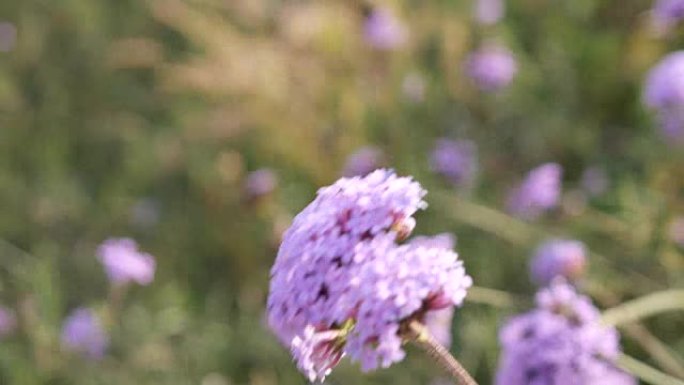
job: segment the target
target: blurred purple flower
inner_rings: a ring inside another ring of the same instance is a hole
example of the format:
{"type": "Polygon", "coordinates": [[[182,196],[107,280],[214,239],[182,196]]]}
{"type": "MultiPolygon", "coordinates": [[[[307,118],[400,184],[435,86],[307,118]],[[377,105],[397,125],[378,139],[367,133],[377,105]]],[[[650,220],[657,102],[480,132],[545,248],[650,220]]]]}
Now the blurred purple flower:
{"type": "Polygon", "coordinates": [[[546,163],[530,171],[523,182],[510,193],[507,206],[508,210],[511,214],[520,218],[529,220],[538,218],[543,212],[557,206],[561,193],[562,174],[563,172],[561,166],[555,163],[546,163]]]}
{"type": "Polygon", "coordinates": [[[396,241],[408,236],[415,222],[411,216],[426,205],[422,198],[426,192],[410,178],[398,177],[392,172],[380,169],[364,177],[342,178],[332,185],[320,189],[315,200],[296,216],[291,226],[286,232],[271,273],[271,283],[268,301],[268,324],[284,344],[290,347],[299,367],[309,378],[322,379],[345,353],[361,363],[364,370],[386,367],[404,357],[398,324],[410,317],[422,318],[431,311],[461,304],[471,281],[454,252],[422,243],[398,245],[396,241]]]}
{"type": "Polygon", "coordinates": [[[558,239],[554,239],[545,242],[538,247],[532,260],[530,268],[533,281],[542,286],[547,285],[555,278],[559,276],[572,280],[579,278],[584,272],[586,265],[586,256],[587,252],[583,243],[579,241],[558,239]]]}
{"type": "Polygon", "coordinates": [[[403,81],[402,86],[402,92],[407,100],[413,103],[420,103],[424,101],[425,97],[425,79],[419,73],[413,72],[406,75],[403,81]]]}
{"type": "Polygon", "coordinates": [[[501,20],[504,15],[504,8],[505,8],[503,0],[476,0],[475,11],[475,17],[478,22],[485,25],[489,25],[494,24],[501,20]]]}
{"type": "Polygon", "coordinates": [[[108,345],[108,337],[101,324],[97,316],[91,309],[83,308],[76,308],[66,319],[62,331],[61,339],[63,346],[69,350],[75,351],[83,354],[90,359],[98,360],[103,357],[108,345]]]}
{"type": "Polygon", "coordinates": [[[486,92],[493,92],[501,89],[505,87],[512,81],[518,70],[517,64],[513,55],[504,47],[492,44],[489,44],[471,53],[467,59],[465,65],[465,71],[479,89],[486,92]]]}
{"type": "Polygon", "coordinates": [[[6,307],[0,306],[0,337],[4,337],[12,333],[16,329],[17,325],[17,320],[14,311],[6,307]]]}
{"type": "Polygon", "coordinates": [[[537,308],[527,313],[509,319],[500,332],[499,338],[503,349],[495,382],[496,385],[563,384],[591,384],[636,385],[636,380],[613,365],[620,352],[619,335],[615,328],[604,326],[600,323],[599,312],[587,297],[577,294],[573,288],[562,281],[557,280],[548,288],[541,290],[537,296],[537,308]]]}
{"type": "Polygon", "coordinates": [[[443,309],[427,312],[424,322],[426,327],[432,336],[442,345],[448,349],[451,345],[452,336],[451,333],[451,328],[454,311],[454,307],[448,307],[443,309]]]}
{"type": "Polygon", "coordinates": [[[405,26],[389,8],[375,8],[366,19],[364,27],[364,35],[368,44],[377,49],[382,50],[394,50],[399,48],[405,44],[408,36],[408,32],[405,26]]]}
{"type": "Polygon", "coordinates": [[[609,182],[608,176],[604,168],[597,166],[593,166],[585,169],[582,175],[581,182],[582,189],[589,195],[595,197],[604,194],[608,190],[609,182]]]}
{"type": "Polygon", "coordinates": [[[455,140],[444,138],[437,140],[430,157],[430,166],[433,171],[441,175],[454,185],[462,187],[469,187],[474,181],[477,170],[477,148],[474,142],[467,140],[455,140]]]}
{"type": "Polygon", "coordinates": [[[0,21],[0,52],[9,52],[15,47],[17,36],[17,31],[16,27],[13,23],[5,21],[0,21]]]}
{"type": "Polygon", "coordinates": [[[684,139],[684,51],[677,51],[666,56],[650,71],[647,77],[643,96],[643,100],[646,106],[656,111],[660,121],[661,127],[661,131],[665,139],[669,141],[680,141],[684,139]]]}
{"type": "Polygon", "coordinates": [[[112,283],[122,285],[134,281],[141,285],[147,285],[151,283],[154,277],[156,266],[154,258],[149,254],[139,251],[137,243],[133,239],[127,238],[110,238],[103,242],[98,248],[97,252],[98,258],[104,267],[107,275],[112,283]]]}
{"type": "Polygon", "coordinates": [[[658,31],[662,32],[666,32],[683,19],[684,19],[684,0],[657,0],[651,12],[652,14],[652,19],[658,31]]]}
{"type": "Polygon", "coordinates": [[[276,174],[271,169],[264,168],[251,172],[247,175],[244,187],[247,199],[251,201],[261,198],[273,192],[276,188],[278,184],[278,179],[276,174]]]}
{"type": "Polygon", "coordinates": [[[385,161],[385,157],[383,151],[377,147],[373,146],[365,146],[360,148],[350,155],[349,156],[346,161],[343,172],[343,176],[347,177],[360,176],[364,176],[381,167],[385,161]]]}

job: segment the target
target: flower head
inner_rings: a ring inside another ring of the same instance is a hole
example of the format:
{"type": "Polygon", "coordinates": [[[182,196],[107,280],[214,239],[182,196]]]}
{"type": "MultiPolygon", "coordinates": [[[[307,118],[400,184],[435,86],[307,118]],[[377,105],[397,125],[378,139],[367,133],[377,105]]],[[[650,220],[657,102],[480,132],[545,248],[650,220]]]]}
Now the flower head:
{"type": "Polygon", "coordinates": [[[401,21],[390,9],[384,8],[376,8],[370,13],[365,22],[364,29],[364,36],[369,45],[379,50],[394,50],[399,48],[405,44],[408,35],[408,31],[401,21]]]}
{"type": "Polygon", "coordinates": [[[488,25],[494,24],[501,20],[504,14],[504,4],[503,0],[477,0],[475,6],[475,17],[477,21],[481,24],[488,25]]]}
{"type": "Polygon", "coordinates": [[[455,186],[467,186],[471,185],[477,172],[477,148],[473,142],[466,140],[455,140],[444,138],[437,140],[430,157],[430,165],[432,170],[441,175],[455,186]]]}
{"type": "Polygon", "coordinates": [[[373,146],[365,146],[360,148],[349,156],[345,164],[343,174],[345,177],[364,176],[379,168],[384,162],[385,157],[383,151],[377,147],[373,146]]]}
{"type": "Polygon", "coordinates": [[[0,337],[6,336],[12,333],[16,329],[17,325],[17,320],[14,311],[6,307],[0,306],[0,337]]]}
{"type": "Polygon", "coordinates": [[[342,178],[332,185],[320,189],[315,200],[296,216],[290,228],[286,231],[271,273],[271,283],[268,301],[268,323],[281,341],[291,349],[300,369],[310,378],[322,379],[344,354],[361,363],[364,370],[386,367],[404,357],[400,333],[401,323],[409,319],[423,319],[429,312],[460,304],[471,281],[454,251],[437,246],[445,242],[425,239],[400,245],[396,241],[407,238],[416,221],[410,216],[427,205],[422,199],[426,192],[410,178],[398,177],[391,171],[380,169],[364,177],[342,178]]]}
{"type": "Polygon", "coordinates": [[[543,212],[556,206],[559,200],[561,192],[561,186],[562,170],[561,166],[555,163],[548,163],[537,167],[530,171],[522,183],[510,193],[508,200],[508,211],[514,215],[524,219],[534,219],[540,216],[543,212]]]}
{"type": "Polygon", "coordinates": [[[67,349],[81,353],[92,359],[101,359],[104,355],[106,349],[108,345],[108,337],[101,324],[97,316],[92,310],[84,308],[77,308],[66,319],[63,326],[61,338],[63,346],[67,349]]]}
{"type": "Polygon", "coordinates": [[[512,81],[518,70],[517,64],[515,59],[511,52],[500,46],[491,44],[485,46],[470,54],[465,64],[465,71],[479,89],[486,92],[490,92],[497,91],[505,87],[512,81]]]}
{"type": "Polygon", "coordinates": [[[546,384],[558,385],[571,384],[603,384],[628,385],[636,384],[635,380],[617,368],[614,363],[620,351],[618,334],[615,328],[603,326],[599,321],[599,312],[587,297],[577,294],[573,288],[562,281],[556,280],[550,287],[540,291],[537,297],[537,309],[510,319],[501,330],[499,337],[503,349],[496,380],[497,385],[509,385],[546,384]]]}
{"type": "Polygon", "coordinates": [[[668,55],[659,62],[649,73],[647,77],[643,97],[644,104],[648,107],[656,111],[660,121],[662,134],[666,139],[677,141],[684,139],[684,51],[678,51],[668,55]]]}
{"type": "Polygon", "coordinates": [[[684,19],[684,0],[657,0],[652,10],[652,20],[656,28],[661,32],[666,32],[683,19],[684,19]]]}
{"type": "Polygon", "coordinates": [[[271,169],[263,168],[249,173],[246,178],[244,185],[244,189],[248,200],[256,200],[269,194],[276,189],[278,182],[277,176],[271,169]]]}
{"type": "Polygon", "coordinates": [[[424,247],[410,243],[398,247],[392,238],[385,236],[360,245],[357,249],[358,258],[367,261],[360,268],[355,280],[358,287],[354,292],[354,301],[358,306],[355,329],[350,333],[347,347],[351,360],[360,361],[363,370],[373,370],[379,367],[386,367],[403,359],[405,353],[401,347],[402,340],[398,333],[402,321],[415,317],[423,321],[430,312],[461,305],[472,282],[456,253],[448,249],[424,247]]]}
{"type": "Polygon", "coordinates": [[[533,280],[540,285],[547,285],[555,278],[560,276],[570,280],[577,278],[583,274],[586,263],[586,249],[583,243],[579,241],[558,239],[554,239],[541,244],[536,251],[531,263],[531,275],[533,280]]]}
{"type": "Polygon", "coordinates": [[[97,252],[98,258],[103,265],[110,281],[116,284],[126,284],[132,281],[136,282],[141,285],[147,285],[151,283],[154,278],[156,264],[154,259],[151,255],[139,251],[137,243],[133,240],[129,238],[112,238],[103,242],[98,248],[97,252]]]}

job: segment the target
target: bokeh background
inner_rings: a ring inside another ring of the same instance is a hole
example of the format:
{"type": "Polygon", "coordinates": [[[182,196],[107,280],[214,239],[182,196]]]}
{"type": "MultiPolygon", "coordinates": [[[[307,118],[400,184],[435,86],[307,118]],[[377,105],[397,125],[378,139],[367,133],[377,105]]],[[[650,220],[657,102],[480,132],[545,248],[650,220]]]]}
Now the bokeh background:
{"type": "MultiPolygon", "coordinates": [[[[415,234],[455,233],[458,251],[479,290],[454,317],[452,351],[483,385],[491,383],[499,354],[496,330],[508,316],[527,308],[535,289],[529,278],[528,261],[538,243],[551,236],[580,239],[592,250],[582,287],[603,308],[659,290],[684,286],[684,238],[674,225],[684,212],[684,150],[661,136],[657,121],[642,104],[642,87],[648,70],[666,54],[682,46],[684,36],[677,30],[655,34],[649,12],[650,0],[508,0],[504,17],[495,23],[477,22],[474,1],[456,0],[364,2],[360,1],[214,0],[20,0],[0,3],[0,304],[16,312],[17,327],[0,341],[0,384],[302,384],[306,381],[263,322],[269,275],[282,232],[321,187],[342,176],[348,157],[364,146],[374,146],[381,154],[378,164],[414,176],[428,191],[429,209],[418,214],[415,234]],[[158,261],[155,280],[148,286],[131,285],[107,329],[111,343],[103,360],[92,360],[64,351],[59,342],[64,318],[76,307],[106,308],[112,300],[108,280],[94,253],[104,239],[123,236],[133,238],[158,261]],[[521,221],[505,214],[507,193],[535,166],[554,161],[563,167],[563,194],[559,205],[536,220],[521,221]],[[472,141],[477,147],[477,178],[466,188],[456,187],[430,169],[430,153],[438,137],[472,141]],[[492,93],[480,90],[464,69],[469,54],[486,42],[506,46],[518,64],[511,83],[492,93]],[[402,44],[389,49],[373,46],[364,32],[369,12],[378,7],[390,8],[407,33],[402,44]],[[582,186],[586,169],[602,170],[607,186],[595,195],[582,186]],[[251,172],[267,168],[273,177],[257,195],[249,183],[251,172]]],[[[684,353],[684,316],[668,312],[621,329],[626,353],[666,372],[681,373],[684,353]]],[[[371,374],[362,374],[356,365],[344,364],[327,381],[331,384],[428,384],[440,371],[412,349],[406,362],[371,374]]]]}

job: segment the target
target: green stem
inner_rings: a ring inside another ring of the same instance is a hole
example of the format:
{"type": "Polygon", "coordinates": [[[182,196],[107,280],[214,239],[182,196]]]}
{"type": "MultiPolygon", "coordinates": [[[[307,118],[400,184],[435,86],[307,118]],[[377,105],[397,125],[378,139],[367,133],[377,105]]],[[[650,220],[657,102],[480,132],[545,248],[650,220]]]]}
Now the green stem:
{"type": "Polygon", "coordinates": [[[684,310],[684,290],[680,289],[674,290],[667,290],[654,293],[623,303],[603,312],[602,316],[602,320],[605,324],[614,325],[618,325],[634,321],[667,311],[680,310],[684,310]]]}
{"type": "Polygon", "coordinates": [[[622,354],[617,361],[617,365],[626,371],[636,376],[646,382],[655,385],[684,385],[684,381],[668,375],[648,365],[629,356],[622,354]]]}
{"type": "Polygon", "coordinates": [[[423,350],[433,359],[447,372],[454,378],[459,385],[478,385],[461,364],[450,354],[448,350],[437,341],[419,321],[410,321],[406,332],[410,340],[423,350]]]}

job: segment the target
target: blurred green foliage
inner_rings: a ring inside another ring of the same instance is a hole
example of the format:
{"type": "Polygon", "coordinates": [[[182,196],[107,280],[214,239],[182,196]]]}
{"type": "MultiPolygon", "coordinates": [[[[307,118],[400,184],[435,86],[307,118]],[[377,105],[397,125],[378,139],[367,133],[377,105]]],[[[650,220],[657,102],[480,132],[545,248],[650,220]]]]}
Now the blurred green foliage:
{"type": "MultiPolygon", "coordinates": [[[[668,238],[667,226],[674,216],[684,213],[684,151],[661,141],[654,120],[641,108],[640,91],[645,71],[665,53],[681,45],[679,36],[659,40],[649,34],[646,12],[651,3],[641,0],[511,0],[504,21],[486,29],[471,21],[471,1],[390,1],[410,29],[410,43],[398,52],[375,52],[362,40],[363,4],[355,1],[181,0],[25,0],[0,2],[0,16],[17,27],[16,47],[0,56],[0,302],[18,310],[21,330],[0,343],[0,384],[299,384],[305,381],[262,322],[269,272],[282,230],[320,187],[337,179],[346,156],[364,143],[383,148],[397,172],[415,176],[432,194],[426,196],[431,208],[418,215],[418,233],[455,232],[459,251],[477,285],[528,297],[534,290],[527,277],[526,262],[537,241],[551,234],[582,239],[596,252],[586,286],[603,307],[661,289],[684,286],[684,255],[668,238]],[[132,288],[111,330],[113,344],[103,362],[89,362],[60,350],[59,333],[63,317],[76,305],[104,306],[108,297],[107,281],[94,255],[97,244],[109,236],[131,236],[158,259],[159,272],[152,286],[132,288]],[[565,199],[561,209],[530,226],[533,236],[515,240],[470,218],[461,203],[501,209],[508,189],[532,166],[554,160],[565,166],[565,199]],[[479,146],[480,176],[476,189],[460,197],[428,169],[427,154],[437,136],[473,139],[479,146]],[[520,72],[509,89],[491,96],[477,92],[463,75],[462,61],[469,50],[488,38],[508,44],[519,62],[520,72]],[[276,194],[248,205],[242,187],[246,173],[265,166],[278,172],[280,184],[276,194]],[[587,202],[575,199],[582,170],[595,164],[607,168],[611,187],[605,195],[587,202]],[[427,85],[425,102],[413,103],[402,94],[402,82],[409,73],[421,73],[427,85]]],[[[498,354],[496,331],[504,318],[519,309],[471,303],[456,313],[453,351],[484,385],[491,382],[498,354]]],[[[332,384],[428,384],[437,369],[412,350],[406,363],[367,376],[354,365],[345,364],[328,380],[332,384]]],[[[684,317],[673,313],[651,318],[643,325],[681,357],[684,353],[684,317]]],[[[636,338],[623,337],[627,352],[655,366],[659,364],[636,338]]]]}

